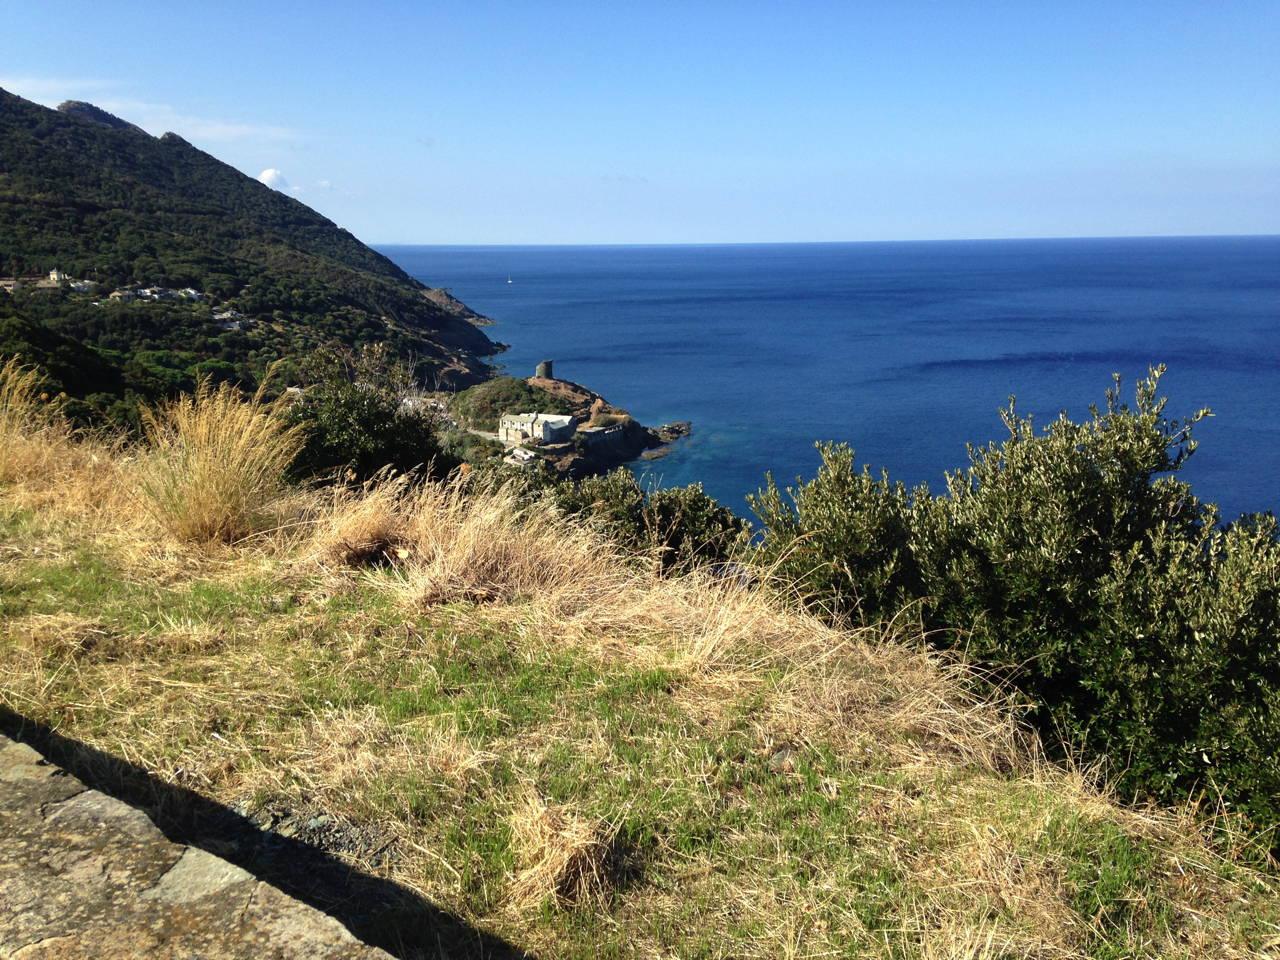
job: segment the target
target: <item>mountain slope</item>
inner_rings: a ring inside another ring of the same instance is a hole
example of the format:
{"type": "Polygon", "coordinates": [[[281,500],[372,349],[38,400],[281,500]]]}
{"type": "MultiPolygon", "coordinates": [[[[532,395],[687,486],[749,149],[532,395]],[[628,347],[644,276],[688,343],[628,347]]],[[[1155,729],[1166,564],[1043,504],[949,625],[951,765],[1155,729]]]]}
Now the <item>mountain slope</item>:
{"type": "Polygon", "coordinates": [[[334,341],[350,345],[386,340],[401,356],[416,358],[424,379],[452,383],[474,383],[488,372],[481,361],[495,346],[460,312],[429,298],[429,290],[350,234],[297,200],[269,188],[170,133],[157,138],[86,103],[68,103],[55,112],[0,90],[0,274],[44,274],[53,268],[115,288],[131,285],[195,288],[206,295],[202,304],[106,305],[89,310],[63,290],[15,295],[15,305],[27,316],[93,346],[116,350],[178,351],[228,363],[243,377],[258,374],[273,358],[302,356],[319,345],[334,341]],[[243,330],[225,330],[211,318],[215,309],[233,309],[247,317],[243,330]]]}

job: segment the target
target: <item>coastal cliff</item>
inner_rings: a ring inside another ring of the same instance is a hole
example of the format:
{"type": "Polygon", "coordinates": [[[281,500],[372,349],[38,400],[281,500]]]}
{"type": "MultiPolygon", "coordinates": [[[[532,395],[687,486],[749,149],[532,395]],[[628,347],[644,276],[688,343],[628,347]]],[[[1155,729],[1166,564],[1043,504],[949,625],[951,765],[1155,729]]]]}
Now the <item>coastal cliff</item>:
{"type": "Polygon", "coordinates": [[[652,427],[641,424],[625,410],[584,385],[552,376],[550,362],[544,362],[536,375],[523,380],[501,376],[444,400],[456,424],[502,444],[508,464],[526,466],[544,463],[558,476],[575,479],[603,473],[628,462],[662,455],[673,442],[691,433],[690,423],[679,422],[652,427]],[[546,430],[529,418],[538,415],[554,421],[554,428],[546,430]]]}

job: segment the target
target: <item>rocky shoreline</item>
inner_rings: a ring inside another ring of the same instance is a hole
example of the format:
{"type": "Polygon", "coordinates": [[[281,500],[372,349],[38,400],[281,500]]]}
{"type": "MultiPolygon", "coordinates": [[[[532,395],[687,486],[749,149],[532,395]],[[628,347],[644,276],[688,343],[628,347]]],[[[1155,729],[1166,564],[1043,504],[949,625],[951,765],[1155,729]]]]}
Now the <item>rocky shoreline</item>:
{"type": "Polygon", "coordinates": [[[639,423],[625,410],[611,404],[600,395],[580,384],[552,377],[533,376],[525,380],[529,385],[567,401],[572,405],[573,415],[583,427],[572,441],[558,444],[539,444],[533,447],[558,475],[574,479],[604,473],[635,460],[657,458],[670,451],[670,445],[691,433],[692,425],[685,420],[651,428],[639,423]],[[606,433],[597,441],[587,440],[597,433],[606,433]]]}
{"type": "Polygon", "coordinates": [[[450,429],[466,430],[501,448],[503,461],[512,466],[530,468],[543,464],[559,477],[574,479],[605,473],[631,461],[663,457],[678,440],[691,434],[692,426],[687,420],[651,427],[640,423],[625,410],[584,385],[553,376],[551,360],[542,362],[534,376],[522,380],[512,377],[497,377],[460,394],[437,396],[438,409],[450,429]]]}

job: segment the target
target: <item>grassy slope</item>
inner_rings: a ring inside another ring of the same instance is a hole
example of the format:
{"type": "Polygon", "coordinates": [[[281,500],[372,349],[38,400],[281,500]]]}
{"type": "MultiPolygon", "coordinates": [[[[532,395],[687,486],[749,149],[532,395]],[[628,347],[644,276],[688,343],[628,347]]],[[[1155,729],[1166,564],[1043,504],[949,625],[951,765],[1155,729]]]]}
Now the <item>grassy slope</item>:
{"type": "Polygon", "coordinates": [[[899,637],[836,634],[757,595],[696,580],[661,581],[624,563],[590,535],[532,515],[517,521],[502,496],[457,501],[435,490],[414,498],[399,490],[289,495],[275,507],[295,521],[281,532],[232,547],[199,549],[172,542],[135,502],[137,459],[28,426],[38,437],[5,446],[0,499],[0,704],[241,809],[322,812],[336,819],[337,852],[416,887],[437,903],[541,956],[1217,957],[1262,955],[1276,948],[1280,907],[1274,880],[1245,866],[1192,814],[1126,809],[1077,776],[1044,763],[1001,707],[974,698],[967,676],[899,637]],[[399,543],[388,566],[361,565],[369,543],[399,543]]]}
{"type": "Polygon", "coordinates": [[[498,377],[460,392],[451,401],[451,410],[467,426],[492,432],[497,432],[501,417],[506,414],[534,412],[560,414],[574,414],[573,404],[544,390],[512,377],[498,377]]]}

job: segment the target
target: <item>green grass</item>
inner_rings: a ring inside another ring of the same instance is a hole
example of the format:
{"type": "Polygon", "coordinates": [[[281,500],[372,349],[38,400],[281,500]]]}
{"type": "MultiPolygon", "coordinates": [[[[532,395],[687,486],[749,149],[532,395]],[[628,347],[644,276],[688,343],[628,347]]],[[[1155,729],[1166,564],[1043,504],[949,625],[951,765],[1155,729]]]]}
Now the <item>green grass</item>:
{"type": "Polygon", "coordinates": [[[513,377],[498,377],[459,392],[452,400],[449,407],[461,422],[469,426],[492,432],[497,431],[501,416],[505,414],[534,412],[554,414],[568,414],[573,412],[573,406],[563,398],[513,377]]]}
{"type": "MultiPolygon", "coordinates": [[[[1180,903],[1169,851],[1101,804],[1090,812],[1049,785],[956,766],[917,769],[822,741],[792,743],[774,729],[770,707],[784,678],[776,671],[740,691],[700,697],[696,677],[671,668],[600,658],[566,644],[534,643],[465,604],[412,614],[374,574],[340,579],[277,565],[213,568],[206,576],[149,577],[133,574],[92,541],[65,544],[28,515],[0,514],[4,553],[0,569],[1,648],[13,669],[0,687],[0,699],[105,749],[128,752],[163,774],[179,767],[207,772],[207,789],[224,800],[319,807],[396,832],[399,875],[445,907],[542,955],[573,958],[667,955],[684,957],[779,956],[792,945],[824,955],[920,957],[919,906],[937,883],[959,882],[951,899],[967,921],[1034,940],[1037,917],[1006,888],[966,879],[987,841],[1059,890],[1057,946],[1091,958],[1153,956],[1191,923],[1180,903]],[[521,863],[509,821],[518,797],[526,790],[616,828],[614,883],[601,904],[557,904],[550,898],[531,913],[513,913],[506,901],[510,878],[521,863]],[[33,650],[30,632],[41,617],[80,617],[118,639],[131,657],[97,658],[57,645],[33,650]],[[348,781],[321,741],[352,717],[358,724],[351,751],[367,749],[375,762],[348,781]],[[461,775],[432,760],[442,731],[488,757],[461,775]],[[784,742],[794,753],[785,764],[774,759],[784,742]]],[[[1243,946],[1257,947],[1277,932],[1276,898],[1227,863],[1206,858],[1199,870],[1217,923],[1243,946]]]]}

